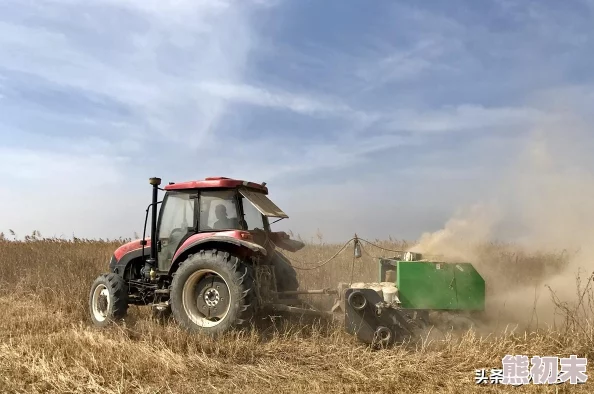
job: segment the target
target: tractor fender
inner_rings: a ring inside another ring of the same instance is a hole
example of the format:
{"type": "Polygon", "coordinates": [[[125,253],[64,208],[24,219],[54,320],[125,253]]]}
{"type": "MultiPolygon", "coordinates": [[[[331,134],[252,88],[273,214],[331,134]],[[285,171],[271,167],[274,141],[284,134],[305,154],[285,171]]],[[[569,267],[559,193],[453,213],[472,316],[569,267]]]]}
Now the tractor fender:
{"type": "Polygon", "coordinates": [[[110,260],[109,265],[109,271],[125,278],[125,273],[130,265],[144,261],[144,259],[148,258],[150,253],[146,248],[143,252],[143,247],[136,249],[128,251],[124,254],[118,259],[116,254],[113,254],[110,260]]]}
{"type": "Polygon", "coordinates": [[[127,271],[130,266],[144,263],[144,259],[148,258],[150,254],[150,248],[151,242],[150,238],[145,238],[146,242],[144,246],[141,238],[124,244],[119,247],[114,251],[109,263],[109,271],[123,277],[125,277],[127,271]]]}
{"type": "Polygon", "coordinates": [[[196,240],[188,239],[178,250],[173,257],[169,272],[170,275],[176,271],[180,263],[186,259],[191,254],[199,250],[208,249],[213,249],[224,250],[236,254],[242,254],[252,256],[256,255],[267,256],[267,252],[265,248],[255,243],[239,239],[229,236],[209,236],[209,237],[196,240]]]}

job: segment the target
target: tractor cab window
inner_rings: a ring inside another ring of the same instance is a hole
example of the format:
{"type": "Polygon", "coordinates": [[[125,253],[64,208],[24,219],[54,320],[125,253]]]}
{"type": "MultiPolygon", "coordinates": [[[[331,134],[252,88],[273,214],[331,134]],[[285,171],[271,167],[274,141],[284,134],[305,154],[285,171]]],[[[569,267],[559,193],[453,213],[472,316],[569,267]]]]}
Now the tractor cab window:
{"type": "Polygon", "coordinates": [[[222,191],[203,191],[200,195],[200,212],[199,231],[218,230],[240,230],[242,227],[237,212],[237,207],[236,203],[237,199],[235,190],[226,190],[222,191]]]}
{"type": "Polygon", "coordinates": [[[194,218],[195,210],[195,201],[189,193],[183,193],[169,192],[163,203],[159,226],[159,239],[161,246],[159,253],[159,263],[160,269],[167,269],[176,250],[182,240],[189,232],[193,232],[195,224],[194,218]]]}
{"type": "Polygon", "coordinates": [[[245,221],[247,225],[247,230],[252,230],[256,229],[265,230],[263,214],[262,216],[261,212],[246,198],[242,196],[242,207],[245,221]]]}

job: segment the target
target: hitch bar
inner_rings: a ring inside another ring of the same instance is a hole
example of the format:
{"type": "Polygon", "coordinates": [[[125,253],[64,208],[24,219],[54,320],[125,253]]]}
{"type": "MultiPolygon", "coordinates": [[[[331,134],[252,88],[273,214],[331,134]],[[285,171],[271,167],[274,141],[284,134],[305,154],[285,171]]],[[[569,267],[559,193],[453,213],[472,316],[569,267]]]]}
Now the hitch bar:
{"type": "Polygon", "coordinates": [[[313,309],[310,309],[295,307],[283,304],[270,304],[269,306],[272,311],[277,312],[284,312],[296,314],[307,315],[321,317],[333,317],[334,315],[330,312],[321,311],[313,309]]]}
{"type": "Polygon", "coordinates": [[[277,292],[272,292],[272,294],[277,295],[288,295],[286,296],[295,295],[337,295],[339,291],[335,289],[331,289],[327,288],[328,289],[304,290],[291,291],[277,292]]]}

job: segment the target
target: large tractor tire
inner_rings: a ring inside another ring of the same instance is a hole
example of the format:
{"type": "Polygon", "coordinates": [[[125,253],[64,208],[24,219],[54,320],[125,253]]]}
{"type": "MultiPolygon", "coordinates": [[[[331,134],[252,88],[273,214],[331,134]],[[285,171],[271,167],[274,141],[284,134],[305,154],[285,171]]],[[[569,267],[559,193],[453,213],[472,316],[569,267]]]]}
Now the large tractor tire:
{"type": "Polygon", "coordinates": [[[255,301],[254,296],[252,268],[239,258],[223,251],[213,250],[204,250],[189,256],[180,266],[174,275],[171,286],[170,301],[173,317],[182,327],[189,331],[209,334],[214,336],[219,335],[236,328],[243,328],[249,323],[253,315],[255,301]]]}
{"type": "Polygon", "coordinates": [[[126,316],[128,308],[128,292],[127,285],[124,279],[118,275],[113,273],[107,273],[99,276],[92,284],[89,299],[89,306],[91,318],[94,325],[100,327],[105,327],[111,323],[122,319],[126,316]]]}

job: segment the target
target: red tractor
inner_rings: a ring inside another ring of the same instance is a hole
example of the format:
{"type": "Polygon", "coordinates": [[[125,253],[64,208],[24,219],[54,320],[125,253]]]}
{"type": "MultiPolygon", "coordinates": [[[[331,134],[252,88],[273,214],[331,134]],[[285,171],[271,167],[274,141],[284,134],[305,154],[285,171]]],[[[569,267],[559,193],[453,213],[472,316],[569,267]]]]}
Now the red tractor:
{"type": "Polygon", "coordinates": [[[102,274],[92,283],[89,304],[93,324],[102,327],[125,316],[129,305],[149,305],[158,316],[171,315],[183,327],[189,330],[215,334],[246,325],[254,315],[272,305],[277,305],[276,310],[287,311],[300,302],[296,297],[299,284],[294,269],[289,262],[275,247],[295,252],[305,245],[289,238],[285,232],[271,232],[269,218],[288,218],[267,196],[268,190],[265,183],[260,184],[221,177],[211,177],[203,180],[169,184],[162,189],[160,178],[151,178],[149,183],[153,186],[152,201],[146,211],[144,238],[123,245],[115,251],[109,264],[109,273],[102,274]],[[149,211],[152,215],[150,239],[145,238],[149,211]],[[162,201],[158,201],[159,189],[165,192],[162,201]]]}

